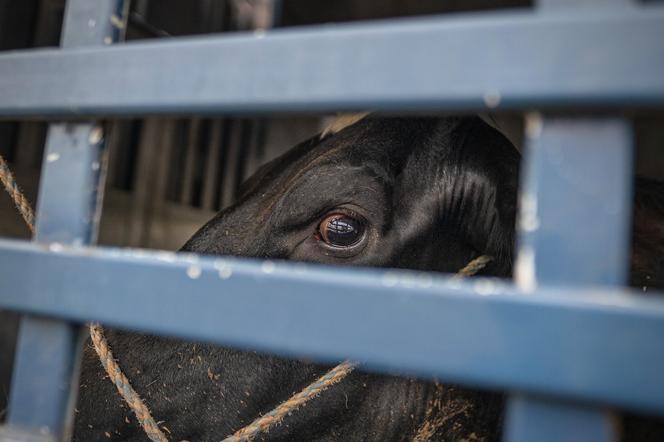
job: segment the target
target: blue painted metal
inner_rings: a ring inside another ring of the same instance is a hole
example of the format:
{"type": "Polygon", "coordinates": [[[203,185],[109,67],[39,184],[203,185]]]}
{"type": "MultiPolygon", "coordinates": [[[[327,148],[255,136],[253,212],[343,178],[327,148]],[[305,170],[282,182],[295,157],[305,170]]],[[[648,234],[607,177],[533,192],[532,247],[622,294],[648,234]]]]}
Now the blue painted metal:
{"type": "Polygon", "coordinates": [[[61,47],[69,49],[74,48],[89,47],[93,48],[123,40],[126,29],[127,8],[129,7],[129,2],[122,0],[108,0],[96,2],[81,0],[67,0],[67,8],[63,23],[63,33],[61,39],[61,47]]]}
{"type": "MultiPolygon", "coordinates": [[[[37,216],[37,240],[76,244],[88,244],[94,241],[98,216],[98,180],[102,167],[103,131],[100,126],[85,124],[55,124],[50,126],[46,147],[37,216]]],[[[16,353],[9,408],[8,421],[12,425],[25,428],[38,428],[48,433],[58,436],[67,429],[67,423],[72,417],[73,398],[70,389],[72,378],[76,374],[75,363],[79,333],[76,327],[50,319],[25,316],[21,321],[16,353]]]]}
{"type": "MultiPolygon", "coordinates": [[[[73,406],[75,401],[81,336],[77,328],[69,324],[41,317],[25,316],[21,320],[15,358],[7,421],[12,427],[37,430],[43,435],[66,440],[73,421],[73,406]]],[[[100,207],[99,200],[103,187],[99,184],[104,165],[103,158],[104,134],[102,126],[87,124],[52,124],[49,128],[40,183],[39,204],[37,213],[36,240],[42,242],[56,241],[73,244],[94,244],[100,207]]],[[[123,34],[123,1],[90,2],[86,0],[68,0],[61,43],[63,47],[73,47],[106,44],[123,34]]]]}
{"type": "Polygon", "coordinates": [[[294,263],[278,263],[114,249],[74,248],[1,241],[0,280],[11,289],[0,298],[1,307],[74,321],[97,320],[109,325],[277,353],[288,356],[305,356],[324,361],[346,358],[362,361],[371,369],[426,375],[466,384],[536,392],[608,403],[664,413],[664,347],[660,346],[664,330],[664,300],[639,295],[627,289],[593,288],[578,292],[543,287],[532,297],[504,282],[482,279],[464,282],[424,273],[363,269],[344,269],[294,263]]]}
{"type": "Polygon", "coordinates": [[[52,319],[33,317],[23,317],[20,324],[11,389],[7,423],[14,427],[38,431],[45,436],[51,436],[58,439],[72,422],[73,416],[71,407],[73,403],[72,390],[73,373],[77,373],[75,360],[79,352],[79,337],[76,329],[68,324],[52,319]]]}
{"type": "Polygon", "coordinates": [[[92,115],[201,112],[269,112],[365,109],[402,111],[418,110],[592,106],[632,106],[661,105],[664,101],[664,23],[664,7],[659,4],[639,7],[546,13],[517,12],[391,21],[380,23],[276,30],[261,33],[124,44],[103,49],[19,51],[0,55],[0,116],[52,115],[71,116],[92,115]]]}
{"type": "Polygon", "coordinates": [[[533,284],[591,284],[624,285],[627,281],[631,218],[632,179],[632,132],[629,123],[619,118],[543,118],[537,114],[531,114],[527,120],[527,134],[528,148],[524,156],[525,164],[524,186],[520,195],[520,216],[518,224],[520,239],[517,275],[527,287],[533,284]],[[525,274],[528,269],[533,269],[534,275],[525,274]]]}
{"type": "Polygon", "coordinates": [[[50,126],[45,152],[37,216],[37,241],[42,242],[71,243],[75,245],[90,244],[96,241],[97,226],[101,208],[99,204],[103,193],[103,183],[101,178],[105,162],[104,152],[105,130],[104,125],[89,123],[57,123],[50,126]]]}
{"type": "MultiPolygon", "coordinates": [[[[519,252],[516,269],[517,282],[526,290],[533,290],[541,284],[578,286],[594,284],[622,286],[627,283],[631,218],[632,174],[632,132],[630,124],[622,118],[546,117],[533,113],[528,116],[526,130],[527,140],[524,181],[520,194],[519,235],[519,252]]],[[[523,442],[535,440],[580,440],[609,441],[617,439],[610,414],[601,408],[591,408],[539,397],[519,396],[510,400],[506,421],[506,439],[512,442],[523,442]]],[[[582,336],[586,331],[579,329],[577,333],[582,336]]],[[[574,359],[567,363],[574,366],[574,359]]]]}
{"type": "MultiPolygon", "coordinates": [[[[465,283],[422,273],[328,268],[304,265],[86,248],[80,246],[94,242],[102,143],[101,131],[92,124],[55,125],[50,128],[38,214],[38,238],[48,246],[0,241],[0,279],[7,288],[0,298],[0,306],[77,323],[95,318],[111,325],[327,361],[351,357],[376,370],[399,371],[516,392],[507,406],[506,435],[510,441],[609,440],[615,435],[603,406],[614,405],[664,414],[664,351],[658,343],[664,332],[664,302],[616,287],[625,283],[629,235],[631,130],[622,119],[541,118],[535,113],[528,121],[529,149],[519,223],[520,238],[516,288],[504,282],[481,279],[465,283]]],[[[250,112],[355,109],[398,110],[613,106],[628,107],[662,105],[664,96],[664,6],[638,6],[627,0],[606,1],[601,8],[564,9],[573,1],[540,0],[536,12],[474,15],[280,31],[261,34],[132,44],[101,50],[97,47],[119,39],[124,29],[122,3],[69,0],[62,44],[68,50],[39,50],[0,54],[0,116],[60,116],[200,112],[250,112]]],[[[0,439],[61,437],[67,424],[70,382],[76,345],[76,329],[55,320],[30,317],[23,321],[7,428],[1,429],[0,439]],[[34,431],[15,435],[27,426],[34,431]]]]}
{"type": "Polygon", "coordinates": [[[14,427],[4,426],[0,426],[0,441],[7,442],[60,442],[57,438],[49,434],[42,434],[34,430],[33,431],[21,429],[14,427]]]}
{"type": "Polygon", "coordinates": [[[615,11],[622,7],[625,8],[632,8],[637,6],[639,0],[535,0],[534,2],[538,11],[543,11],[548,14],[553,10],[557,10],[559,11],[565,8],[573,8],[572,11],[578,11],[582,8],[587,8],[596,11],[601,8],[610,8],[615,11]]]}
{"type": "Polygon", "coordinates": [[[543,398],[517,395],[511,398],[508,404],[507,417],[508,415],[506,440],[511,441],[536,442],[594,442],[614,440],[615,425],[602,413],[598,413],[596,408],[583,404],[560,401],[549,398],[543,398]]]}

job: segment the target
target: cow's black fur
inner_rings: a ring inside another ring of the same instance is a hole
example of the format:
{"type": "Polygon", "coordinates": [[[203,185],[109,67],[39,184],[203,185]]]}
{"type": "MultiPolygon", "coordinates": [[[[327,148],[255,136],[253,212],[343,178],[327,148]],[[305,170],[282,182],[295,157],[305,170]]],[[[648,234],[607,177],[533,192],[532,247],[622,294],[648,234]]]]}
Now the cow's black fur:
{"type": "MultiPolygon", "coordinates": [[[[310,261],[330,264],[379,266],[454,272],[479,254],[489,254],[497,258],[484,273],[504,277],[511,273],[519,155],[509,141],[478,118],[367,118],[322,141],[313,137],[262,168],[245,185],[239,201],[206,224],[182,249],[193,252],[310,261]],[[326,214],[340,210],[359,214],[368,221],[367,242],[358,250],[339,252],[323,246],[316,234],[317,225],[326,214]]],[[[107,335],[120,364],[172,440],[210,441],[219,440],[276,406],[326,371],[328,367],[225,348],[115,331],[107,335]]],[[[275,440],[411,440],[425,421],[442,423],[430,432],[431,440],[494,440],[500,437],[502,400],[498,394],[473,391],[417,380],[356,372],[258,439],[275,440]]],[[[75,439],[81,441],[114,439],[145,440],[143,432],[104,374],[94,353],[87,347],[82,372],[75,439]]]]}

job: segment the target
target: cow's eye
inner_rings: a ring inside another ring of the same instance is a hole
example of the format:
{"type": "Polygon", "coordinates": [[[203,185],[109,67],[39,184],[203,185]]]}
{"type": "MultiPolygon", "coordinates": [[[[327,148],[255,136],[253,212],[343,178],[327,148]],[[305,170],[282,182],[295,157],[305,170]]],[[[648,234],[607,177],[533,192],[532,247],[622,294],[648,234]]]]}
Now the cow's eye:
{"type": "Polygon", "coordinates": [[[350,247],[358,243],[363,238],[365,227],[363,221],[345,214],[338,213],[327,216],[319,225],[318,230],[319,238],[328,245],[334,247],[342,247],[340,248],[350,247]]]}

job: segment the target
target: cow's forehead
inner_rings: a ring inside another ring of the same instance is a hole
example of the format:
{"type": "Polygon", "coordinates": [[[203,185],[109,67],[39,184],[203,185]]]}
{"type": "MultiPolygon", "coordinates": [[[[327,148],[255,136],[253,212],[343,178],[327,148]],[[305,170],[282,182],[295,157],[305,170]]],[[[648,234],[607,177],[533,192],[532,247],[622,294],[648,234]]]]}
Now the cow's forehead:
{"type": "Polygon", "coordinates": [[[342,176],[344,170],[359,166],[369,166],[375,172],[382,176],[401,159],[405,158],[414,148],[427,149],[423,144],[427,144],[434,149],[436,143],[431,140],[430,133],[437,128],[436,120],[416,118],[395,118],[354,116],[346,118],[345,123],[349,123],[353,119],[358,120],[340,130],[341,125],[335,128],[338,132],[324,137],[316,136],[306,142],[306,146],[298,146],[270,164],[261,180],[260,191],[272,194],[282,193],[304,178],[308,178],[319,173],[328,173],[336,168],[342,176]]]}
{"type": "MultiPolygon", "coordinates": [[[[379,126],[385,123],[380,119],[367,118],[321,140],[317,137],[309,141],[307,148],[296,147],[281,158],[271,164],[260,180],[260,183],[247,197],[263,208],[262,212],[269,212],[285,204],[296,219],[317,206],[339,202],[357,200],[363,201],[369,199],[365,192],[382,194],[384,188],[393,181],[391,148],[397,144],[405,144],[399,138],[386,133],[379,126]]],[[[400,123],[394,121],[393,127],[400,123]]]]}
{"type": "MultiPolygon", "coordinates": [[[[358,120],[332,135],[321,138],[317,136],[296,147],[279,159],[270,164],[260,180],[260,185],[254,188],[262,194],[277,195],[286,192],[299,182],[308,181],[318,173],[328,175],[336,170],[335,175],[343,176],[355,168],[363,166],[372,172],[374,177],[383,179],[400,170],[407,160],[411,164],[418,163],[417,169],[421,172],[429,169],[438,170],[441,165],[439,161],[456,157],[456,155],[448,156],[449,152],[457,150],[466,138],[462,133],[479,130],[486,135],[486,125],[476,118],[480,123],[461,125],[465,121],[469,123],[474,119],[459,117],[415,117],[403,118],[370,116],[354,117],[358,120]],[[412,152],[419,152],[414,157],[412,152]]],[[[474,157],[476,162],[482,162],[483,157],[494,154],[481,145],[486,144],[482,139],[464,147],[465,152],[474,157]]],[[[353,120],[349,117],[346,122],[353,120]]]]}
{"type": "MultiPolygon", "coordinates": [[[[284,171],[287,175],[304,173],[320,168],[326,168],[331,165],[352,165],[365,161],[384,162],[390,154],[390,147],[401,142],[399,137],[395,135],[398,130],[391,134],[386,133],[379,127],[386,123],[382,119],[366,118],[359,116],[354,116],[344,121],[345,127],[338,126],[325,129],[330,131],[327,136],[322,134],[312,140],[312,148],[301,153],[300,157],[292,157],[290,163],[285,165],[284,171]],[[350,122],[353,118],[357,119],[352,123],[350,122]]],[[[394,126],[399,125],[395,121],[394,126]]]]}

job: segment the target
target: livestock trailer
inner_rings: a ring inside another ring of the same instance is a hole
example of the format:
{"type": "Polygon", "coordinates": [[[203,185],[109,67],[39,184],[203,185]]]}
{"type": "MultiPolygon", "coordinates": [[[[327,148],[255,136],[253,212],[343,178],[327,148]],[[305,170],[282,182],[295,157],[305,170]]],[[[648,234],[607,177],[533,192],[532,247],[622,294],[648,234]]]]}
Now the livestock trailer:
{"type": "Polygon", "coordinates": [[[59,440],[67,435],[73,413],[81,324],[91,321],[118,327],[326,361],[352,358],[371,370],[407,373],[505,391],[509,395],[504,438],[509,441],[580,440],[607,441],[615,439],[609,408],[664,415],[664,300],[627,288],[632,182],[632,128],[625,111],[664,106],[664,6],[659,2],[540,0],[530,9],[275,30],[227,35],[119,44],[126,21],[126,1],[67,0],[61,47],[0,53],[0,118],[49,118],[50,124],[43,163],[34,242],[0,239],[0,307],[22,313],[8,414],[0,440],[59,440]],[[525,113],[526,151],[519,199],[518,250],[514,282],[481,279],[464,281],[427,273],[312,267],[279,262],[215,258],[94,246],[104,179],[105,141],[103,119],[129,115],[318,112],[366,109],[389,112],[514,110],[525,113]]]}

